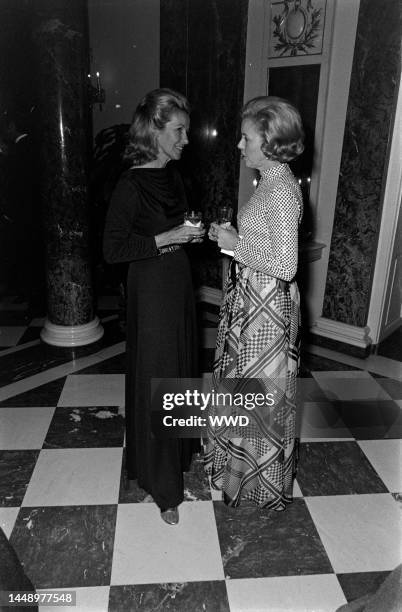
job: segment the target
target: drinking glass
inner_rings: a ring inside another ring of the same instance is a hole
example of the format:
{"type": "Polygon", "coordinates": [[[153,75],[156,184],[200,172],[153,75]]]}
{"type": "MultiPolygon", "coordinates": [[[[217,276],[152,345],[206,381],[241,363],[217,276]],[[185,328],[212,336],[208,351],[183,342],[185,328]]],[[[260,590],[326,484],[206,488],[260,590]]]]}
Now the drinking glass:
{"type": "Polygon", "coordinates": [[[191,210],[193,211],[185,211],[184,216],[184,224],[187,225],[192,225],[198,227],[201,225],[202,219],[202,212],[200,211],[195,211],[191,210]]]}
{"type": "Polygon", "coordinates": [[[223,205],[225,206],[219,206],[218,209],[218,219],[217,221],[219,225],[228,224],[231,222],[233,214],[233,209],[229,206],[223,205]]]}

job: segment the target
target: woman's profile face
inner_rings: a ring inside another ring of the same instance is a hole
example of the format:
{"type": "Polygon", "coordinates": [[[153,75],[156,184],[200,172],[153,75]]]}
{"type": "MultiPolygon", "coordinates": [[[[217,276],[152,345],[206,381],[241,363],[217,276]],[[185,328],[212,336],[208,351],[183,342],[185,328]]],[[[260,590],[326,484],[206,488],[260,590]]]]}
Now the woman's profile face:
{"type": "Polygon", "coordinates": [[[241,138],[237,146],[241,152],[246,165],[248,167],[260,170],[264,170],[271,165],[271,163],[261,150],[263,140],[252,120],[246,118],[243,120],[241,128],[241,138]]]}
{"type": "Polygon", "coordinates": [[[188,144],[189,117],[187,113],[183,111],[177,111],[172,114],[170,119],[162,129],[157,131],[156,137],[158,148],[158,160],[163,167],[169,160],[177,160],[181,157],[184,146],[188,144]]]}

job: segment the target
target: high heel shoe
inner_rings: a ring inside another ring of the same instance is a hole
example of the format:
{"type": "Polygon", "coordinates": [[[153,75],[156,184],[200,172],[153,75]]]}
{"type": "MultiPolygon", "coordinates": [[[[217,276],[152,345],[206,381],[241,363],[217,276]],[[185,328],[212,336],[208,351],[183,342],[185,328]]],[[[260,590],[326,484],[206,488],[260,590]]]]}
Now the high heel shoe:
{"type": "Polygon", "coordinates": [[[178,524],[179,520],[179,514],[178,509],[179,508],[175,507],[173,508],[169,508],[163,511],[161,509],[161,516],[162,520],[168,524],[173,525],[178,524]]]}

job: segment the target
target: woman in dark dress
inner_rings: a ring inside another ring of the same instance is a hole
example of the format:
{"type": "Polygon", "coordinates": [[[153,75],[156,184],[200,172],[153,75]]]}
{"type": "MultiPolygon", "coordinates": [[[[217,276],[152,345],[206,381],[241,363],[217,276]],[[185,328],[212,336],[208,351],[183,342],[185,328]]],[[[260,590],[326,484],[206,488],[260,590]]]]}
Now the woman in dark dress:
{"type": "Polygon", "coordinates": [[[181,245],[202,240],[204,228],[184,225],[183,218],[187,206],[185,194],[179,173],[169,161],[180,159],[183,148],[188,142],[189,106],[185,97],[171,89],[160,89],[149,92],[137,107],[130,130],[126,158],[131,161],[132,167],[122,175],[113,194],[106,220],[104,239],[104,256],[108,263],[131,262],[128,269],[126,412],[126,467],[128,480],[137,479],[138,485],[148,492],[160,509],[163,521],[175,525],[179,520],[177,507],[183,500],[183,472],[189,469],[195,445],[192,439],[155,439],[151,433],[151,378],[182,378],[196,376],[195,310],[189,262],[181,245]]]}

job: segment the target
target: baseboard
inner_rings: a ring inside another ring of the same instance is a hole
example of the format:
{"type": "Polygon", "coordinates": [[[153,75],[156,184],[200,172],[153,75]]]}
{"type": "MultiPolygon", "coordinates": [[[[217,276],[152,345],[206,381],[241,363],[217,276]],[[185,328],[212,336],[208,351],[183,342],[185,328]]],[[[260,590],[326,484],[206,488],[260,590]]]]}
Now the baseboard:
{"type": "Polygon", "coordinates": [[[369,335],[369,326],[359,327],[328,319],[324,317],[320,317],[315,324],[309,330],[309,341],[315,344],[343,352],[363,358],[367,357],[370,353],[371,345],[372,341],[369,335]]]}

